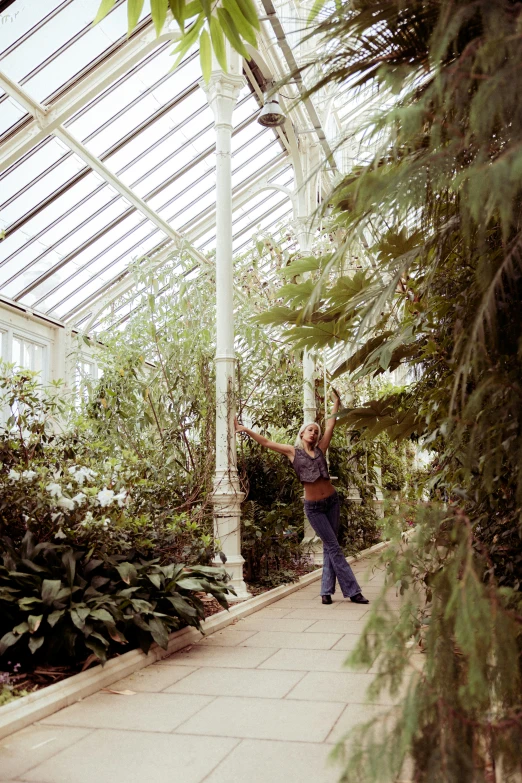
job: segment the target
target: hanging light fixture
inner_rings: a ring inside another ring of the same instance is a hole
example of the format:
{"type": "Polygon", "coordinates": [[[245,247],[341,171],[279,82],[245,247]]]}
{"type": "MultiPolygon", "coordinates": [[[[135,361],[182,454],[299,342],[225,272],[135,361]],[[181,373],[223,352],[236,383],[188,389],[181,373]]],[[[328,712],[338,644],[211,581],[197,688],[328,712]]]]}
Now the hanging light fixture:
{"type": "Polygon", "coordinates": [[[273,82],[267,83],[263,107],[257,119],[258,123],[266,127],[275,127],[283,125],[287,118],[280,106],[278,92],[273,92],[268,98],[268,95],[273,86],[273,82]]]}

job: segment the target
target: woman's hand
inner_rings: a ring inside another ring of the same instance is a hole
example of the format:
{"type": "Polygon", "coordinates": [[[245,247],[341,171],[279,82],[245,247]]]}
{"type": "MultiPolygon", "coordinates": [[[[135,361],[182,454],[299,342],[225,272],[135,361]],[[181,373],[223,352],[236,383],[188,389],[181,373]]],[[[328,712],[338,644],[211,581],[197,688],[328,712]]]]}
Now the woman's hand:
{"type": "Polygon", "coordinates": [[[334,401],[334,407],[336,413],[337,411],[341,405],[341,399],[339,394],[336,389],[332,387],[331,390],[331,396],[333,403],[334,401]]]}
{"type": "Polygon", "coordinates": [[[238,433],[245,433],[247,432],[247,428],[239,423],[236,415],[234,418],[234,422],[235,432],[238,433]]]}

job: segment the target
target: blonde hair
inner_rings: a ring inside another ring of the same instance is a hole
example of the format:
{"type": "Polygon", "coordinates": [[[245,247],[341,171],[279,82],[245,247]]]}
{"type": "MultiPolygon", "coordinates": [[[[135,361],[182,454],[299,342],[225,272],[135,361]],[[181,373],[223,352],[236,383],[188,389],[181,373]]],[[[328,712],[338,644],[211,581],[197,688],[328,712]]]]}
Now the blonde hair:
{"type": "Polygon", "coordinates": [[[295,448],[305,448],[301,438],[303,432],[308,426],[313,425],[317,428],[318,432],[318,442],[321,438],[322,433],[321,428],[318,423],[314,421],[310,421],[304,423],[301,427],[295,442],[295,448]]]}

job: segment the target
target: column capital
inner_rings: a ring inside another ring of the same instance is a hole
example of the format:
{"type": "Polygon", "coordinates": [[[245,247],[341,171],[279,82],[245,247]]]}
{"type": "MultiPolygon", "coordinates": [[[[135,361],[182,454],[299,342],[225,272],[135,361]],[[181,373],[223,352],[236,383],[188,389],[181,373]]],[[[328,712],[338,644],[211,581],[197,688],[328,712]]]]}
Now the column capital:
{"type": "Polygon", "coordinates": [[[202,79],[199,84],[206,94],[209,105],[214,114],[215,125],[227,125],[231,126],[232,120],[232,114],[240,91],[245,84],[244,76],[225,72],[221,70],[212,71],[208,84],[202,79]]]}

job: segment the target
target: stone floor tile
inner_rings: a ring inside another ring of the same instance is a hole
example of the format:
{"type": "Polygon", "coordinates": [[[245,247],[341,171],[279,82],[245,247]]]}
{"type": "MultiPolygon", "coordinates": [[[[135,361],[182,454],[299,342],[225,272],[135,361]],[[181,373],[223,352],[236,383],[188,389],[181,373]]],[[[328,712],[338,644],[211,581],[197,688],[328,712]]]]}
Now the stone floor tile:
{"type": "Polygon", "coordinates": [[[354,634],[347,634],[343,635],[339,641],[335,644],[332,650],[337,650],[350,651],[355,649],[360,638],[360,634],[352,633],[354,634]]]}
{"type": "Polygon", "coordinates": [[[282,649],[274,652],[272,656],[262,663],[259,667],[261,669],[266,669],[304,671],[324,671],[337,672],[341,671],[346,658],[346,652],[330,650],[308,650],[282,649]]]}
{"type": "Polygon", "coordinates": [[[292,598],[284,599],[280,602],[277,604],[283,607],[283,606],[289,609],[289,611],[295,609],[309,608],[313,608],[320,607],[321,605],[320,597],[319,596],[313,599],[305,599],[305,598],[297,600],[292,598]]]}
{"type": "Polygon", "coordinates": [[[322,619],[309,626],[305,633],[307,635],[318,633],[322,634],[326,633],[341,634],[356,634],[360,635],[366,626],[367,622],[365,618],[356,619],[346,616],[349,613],[343,613],[342,616],[336,616],[335,619],[322,619]]]}
{"type": "Polygon", "coordinates": [[[343,710],[343,704],[314,701],[304,703],[297,700],[266,699],[230,696],[217,698],[210,704],[178,727],[176,733],[247,738],[252,739],[275,739],[284,741],[321,742],[325,740],[343,710]]]}
{"type": "Polygon", "coordinates": [[[241,645],[244,641],[257,632],[255,630],[239,629],[235,626],[232,628],[226,628],[220,631],[210,634],[199,641],[198,644],[202,646],[209,646],[232,647],[241,645]]]}
{"type": "Polygon", "coordinates": [[[289,743],[277,742],[266,740],[243,740],[211,774],[204,783],[230,783],[234,781],[250,783],[338,783],[341,768],[336,764],[331,763],[328,758],[332,747],[323,744],[295,742],[289,743]]]}
{"type": "Polygon", "coordinates": [[[67,726],[79,726],[95,728],[108,728],[155,732],[169,732],[211,701],[210,697],[195,695],[155,693],[137,693],[131,697],[100,692],[61,710],[42,721],[42,725],[67,726]]]}
{"type": "Polygon", "coordinates": [[[337,608],[331,605],[323,605],[319,604],[314,607],[292,609],[287,616],[290,619],[300,619],[314,621],[331,619],[332,615],[338,611],[337,608]]]}
{"type": "Polygon", "coordinates": [[[346,734],[356,727],[364,724],[375,718],[382,716],[383,719],[392,720],[394,713],[393,707],[376,704],[348,704],[325,741],[328,743],[337,743],[343,740],[346,734]]]}
{"type": "Polygon", "coordinates": [[[286,604],[290,602],[313,601],[321,601],[318,589],[314,594],[306,593],[302,591],[298,591],[278,601],[278,605],[286,604]]]}
{"type": "Polygon", "coordinates": [[[291,607],[281,607],[276,603],[268,606],[248,616],[254,616],[258,618],[262,617],[267,618],[285,617],[289,615],[291,611],[293,611],[291,607]]]}
{"type": "Polygon", "coordinates": [[[341,634],[329,633],[316,633],[312,634],[302,633],[288,633],[276,631],[272,632],[268,631],[260,631],[245,641],[243,646],[255,648],[259,647],[280,649],[285,648],[295,649],[326,650],[332,648],[335,643],[341,638],[341,634]]]}
{"type": "Polygon", "coordinates": [[[233,668],[255,668],[274,653],[276,649],[264,648],[229,647],[207,646],[198,644],[183,650],[159,661],[157,665],[184,665],[198,668],[203,666],[233,668]]]}
{"type": "Polygon", "coordinates": [[[301,671],[278,671],[251,669],[246,670],[204,667],[196,671],[186,678],[174,684],[168,691],[174,693],[190,693],[206,695],[241,696],[272,698],[283,698],[297,683],[305,674],[301,671]]]}
{"type": "Polygon", "coordinates": [[[107,687],[113,690],[132,690],[142,692],[160,692],[192,672],[196,669],[183,666],[178,666],[160,667],[154,664],[135,672],[131,675],[107,687]]]}
{"type": "Polygon", "coordinates": [[[290,692],[286,698],[290,699],[322,702],[329,701],[345,703],[356,703],[361,704],[370,702],[376,704],[390,705],[396,703],[397,699],[384,691],[369,701],[367,694],[367,689],[375,678],[374,674],[362,671],[332,672],[310,671],[290,692]]]}
{"type": "Polygon", "coordinates": [[[276,631],[295,632],[300,633],[313,624],[314,620],[304,620],[285,618],[273,617],[275,618],[259,617],[257,613],[240,621],[236,627],[241,630],[264,631],[276,631]]]}
{"type": "Polygon", "coordinates": [[[99,730],[40,765],[24,776],[22,780],[37,783],[138,783],[170,783],[178,779],[186,783],[200,783],[237,744],[236,740],[227,738],[184,736],[142,732],[99,730]]]}
{"type": "Polygon", "coordinates": [[[0,740],[0,780],[4,781],[8,778],[15,778],[91,733],[92,729],[69,727],[53,727],[35,724],[0,740]]]}

